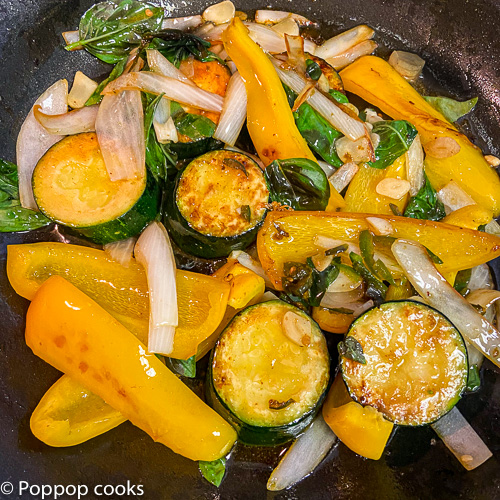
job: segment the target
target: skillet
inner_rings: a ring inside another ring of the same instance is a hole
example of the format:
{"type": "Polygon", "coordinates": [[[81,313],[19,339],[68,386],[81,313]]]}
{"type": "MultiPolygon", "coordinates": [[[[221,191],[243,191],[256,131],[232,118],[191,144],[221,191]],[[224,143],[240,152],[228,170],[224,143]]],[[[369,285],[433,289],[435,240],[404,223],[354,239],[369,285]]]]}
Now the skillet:
{"type": "MultiPolygon", "coordinates": [[[[56,236],[50,227],[28,234],[0,235],[0,483],[26,481],[32,485],[85,484],[91,490],[96,485],[143,485],[144,499],[259,499],[263,498],[314,499],[491,499],[500,498],[500,371],[487,361],[482,372],[482,388],[478,393],[465,397],[457,406],[493,452],[493,457],[476,471],[466,472],[429,428],[398,429],[381,460],[374,462],[356,456],[341,444],[337,445],[314,474],[292,489],[276,494],[266,492],[265,484],[273,466],[277,463],[280,450],[251,449],[238,446],[228,465],[228,473],[219,491],[202,479],[196,464],[175,454],[128,423],[77,447],[62,449],[49,448],[32,436],[29,429],[29,417],[44,392],[59,376],[55,370],[33,355],[23,342],[24,318],[28,303],[13,292],[5,276],[6,245],[23,242],[54,240],[56,236]]],[[[325,36],[364,22],[376,29],[376,37],[389,49],[405,49],[419,53],[426,60],[425,79],[428,90],[462,99],[479,96],[479,104],[463,126],[485,152],[500,155],[500,2],[496,0],[369,0],[295,2],[274,0],[269,5],[276,9],[296,11],[322,23],[325,36]]],[[[0,0],[0,157],[15,160],[15,141],[22,122],[37,96],[54,81],[80,70],[96,79],[110,70],[83,51],[68,53],[62,49],[61,31],[76,28],[81,14],[94,2],[88,0],[0,0]]],[[[201,11],[211,2],[171,0],[162,3],[177,16],[201,11]]],[[[237,8],[248,11],[264,6],[261,0],[236,2],[237,8]]],[[[493,263],[497,281],[500,276],[499,260],[493,263]]],[[[16,490],[9,496],[0,493],[0,498],[18,498],[16,490]]],[[[201,392],[201,386],[194,384],[193,389],[201,392]]]]}

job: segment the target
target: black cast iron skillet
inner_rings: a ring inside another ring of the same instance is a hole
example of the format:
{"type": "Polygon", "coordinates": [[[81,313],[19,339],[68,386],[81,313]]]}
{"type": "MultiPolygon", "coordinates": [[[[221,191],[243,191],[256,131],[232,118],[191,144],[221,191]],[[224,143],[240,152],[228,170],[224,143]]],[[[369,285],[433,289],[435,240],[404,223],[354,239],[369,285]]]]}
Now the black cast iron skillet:
{"type": "MultiPolygon", "coordinates": [[[[500,372],[487,361],[482,372],[483,384],[479,393],[465,397],[458,406],[493,452],[494,457],[474,472],[466,472],[429,428],[398,429],[381,461],[362,460],[341,444],[335,447],[315,473],[291,490],[274,495],[266,491],[265,484],[273,466],[277,463],[279,450],[254,450],[238,446],[229,463],[227,475],[219,491],[202,479],[195,463],[176,455],[164,446],[155,443],[143,432],[127,423],[108,433],[79,446],[65,449],[50,448],[31,436],[28,418],[44,392],[60,376],[56,371],[32,354],[23,341],[24,319],[28,303],[13,292],[5,277],[6,244],[55,239],[49,227],[33,234],[0,235],[0,483],[11,480],[15,486],[14,494],[0,498],[17,498],[17,483],[22,480],[33,484],[85,484],[91,490],[98,484],[143,485],[146,499],[259,499],[263,498],[314,499],[477,499],[492,500],[500,497],[500,372]]],[[[475,142],[486,152],[499,155],[500,151],[500,2],[496,0],[381,0],[303,1],[273,0],[271,4],[275,9],[292,10],[322,22],[326,35],[365,22],[377,30],[377,37],[388,49],[405,48],[419,53],[427,61],[424,77],[432,90],[462,99],[479,96],[479,104],[463,127],[473,131],[475,142]]],[[[62,49],[61,31],[76,29],[80,15],[92,4],[93,0],[0,0],[0,156],[15,161],[15,141],[21,124],[35,98],[56,79],[71,77],[77,69],[96,78],[110,70],[83,51],[69,54],[62,49]]],[[[176,15],[199,12],[210,2],[170,0],[162,2],[176,15]]],[[[238,9],[249,10],[265,6],[262,0],[236,1],[238,9]]],[[[499,261],[494,266],[498,282],[499,261]]]]}

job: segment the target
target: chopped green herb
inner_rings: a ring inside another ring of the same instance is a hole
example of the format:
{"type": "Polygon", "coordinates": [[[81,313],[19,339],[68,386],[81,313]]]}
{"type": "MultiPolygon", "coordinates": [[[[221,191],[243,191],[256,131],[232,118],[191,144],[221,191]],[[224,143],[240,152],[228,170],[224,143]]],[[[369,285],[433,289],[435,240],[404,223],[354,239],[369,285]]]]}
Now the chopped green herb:
{"type": "Polygon", "coordinates": [[[226,458],[222,458],[209,462],[203,461],[199,461],[199,467],[200,471],[205,479],[217,487],[219,487],[223,479],[225,474],[226,464],[226,458]]]}
{"type": "Polygon", "coordinates": [[[241,208],[241,214],[244,219],[248,222],[252,221],[251,220],[251,209],[249,205],[242,205],[241,208]]]}
{"type": "Polygon", "coordinates": [[[338,349],[339,355],[345,357],[362,364],[366,364],[366,359],[364,355],[363,349],[361,345],[357,339],[352,336],[347,336],[344,341],[339,342],[338,349]]]}
{"type": "Polygon", "coordinates": [[[108,77],[99,84],[93,93],[86,102],[84,106],[89,106],[100,103],[103,97],[101,94],[105,87],[112,81],[118,78],[123,72],[125,68],[127,62],[128,56],[124,56],[121,60],[118,61],[110,73],[108,77]]]}
{"type": "Polygon", "coordinates": [[[341,245],[340,245],[331,249],[329,249],[325,251],[325,255],[333,255],[334,257],[338,255],[347,251],[348,247],[348,245],[347,244],[343,244],[341,245]]]}
{"type": "Polygon", "coordinates": [[[186,360],[177,359],[173,358],[165,357],[165,362],[168,368],[175,373],[184,377],[191,378],[196,377],[196,356],[194,355],[186,360]]]}
{"type": "Polygon", "coordinates": [[[459,293],[465,296],[468,291],[468,286],[470,281],[471,275],[471,269],[467,269],[458,272],[455,278],[454,287],[459,293]]]}
{"type": "Polygon", "coordinates": [[[423,186],[415,196],[411,198],[404,213],[405,217],[420,219],[435,220],[441,220],[445,215],[444,205],[438,200],[436,191],[434,190],[426,176],[425,177],[425,181],[423,186]]]}
{"type": "Polygon", "coordinates": [[[269,408],[275,410],[279,410],[283,409],[287,407],[296,401],[292,398],[291,398],[286,401],[280,401],[272,399],[270,399],[268,404],[269,408]]]}

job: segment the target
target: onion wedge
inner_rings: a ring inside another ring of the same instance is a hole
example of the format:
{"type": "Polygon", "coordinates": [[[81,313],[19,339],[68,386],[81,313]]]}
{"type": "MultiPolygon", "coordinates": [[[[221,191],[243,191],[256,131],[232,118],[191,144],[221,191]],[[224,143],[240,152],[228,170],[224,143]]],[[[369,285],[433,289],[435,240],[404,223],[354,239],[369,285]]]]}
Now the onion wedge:
{"type": "Polygon", "coordinates": [[[405,153],[406,157],[406,165],[407,179],[410,184],[410,195],[415,197],[424,184],[424,154],[419,134],[417,134],[407,152],[405,153]]]}
{"type": "MultiPolygon", "coordinates": [[[[331,125],[353,141],[365,136],[369,136],[368,132],[363,122],[355,119],[344,112],[341,108],[320,92],[316,91],[309,96],[307,102],[327,120],[331,125]]],[[[286,71],[281,68],[281,62],[271,56],[271,60],[282,82],[291,88],[295,93],[300,94],[308,82],[294,71],[286,71]]]]}
{"type": "Polygon", "coordinates": [[[360,57],[371,54],[378,46],[376,42],[372,40],[366,40],[356,45],[349,49],[345,52],[336,56],[331,57],[326,60],[336,71],[342,69],[350,64],[360,57]]]}
{"type": "Polygon", "coordinates": [[[81,108],[63,114],[53,115],[44,113],[41,106],[38,104],[33,107],[33,112],[36,119],[44,128],[49,134],[66,135],[72,135],[87,132],[95,131],[95,124],[99,106],[95,105],[81,108]]]}
{"type": "Polygon", "coordinates": [[[349,184],[352,180],[359,169],[358,165],[353,162],[348,162],[343,165],[334,173],[329,178],[329,180],[334,187],[339,193],[343,191],[349,184]]]}
{"type": "Polygon", "coordinates": [[[478,289],[471,292],[467,295],[466,299],[470,304],[480,306],[484,311],[488,308],[498,300],[500,299],[500,291],[496,290],[486,289],[478,289]]]}
{"type": "MultiPolygon", "coordinates": [[[[34,169],[38,161],[49,148],[57,142],[62,139],[62,136],[52,134],[45,130],[35,118],[33,110],[31,109],[22,126],[17,139],[16,149],[19,183],[19,194],[22,207],[31,209],[38,210],[32,191],[32,177],[34,169]]],[[[68,89],[68,84],[66,80],[59,80],[45,91],[36,101],[34,105],[40,105],[42,110],[46,114],[57,115],[66,113],[68,109],[67,103],[68,89]]]]}
{"type": "Polygon", "coordinates": [[[175,328],[178,324],[178,313],[176,283],[176,265],[168,233],[162,224],[158,222],[152,222],[139,237],[134,250],[137,261],[145,267],[148,285],[150,313],[149,322],[148,352],[168,355],[173,351],[175,328]]]}
{"type": "Polygon", "coordinates": [[[271,491],[280,491],[289,487],[295,484],[313,472],[314,470],[321,462],[336,442],[337,438],[326,423],[320,413],[313,422],[295,441],[283,457],[278,465],[273,471],[267,483],[267,489],[271,491]]]}
{"type": "Polygon", "coordinates": [[[175,18],[167,18],[163,20],[162,25],[163,30],[167,29],[171,29],[186,30],[190,28],[195,28],[202,24],[203,20],[201,15],[193,15],[195,16],[190,16],[175,18]]]}
{"type": "Polygon", "coordinates": [[[320,46],[316,50],[315,55],[323,59],[326,59],[334,57],[344,53],[355,46],[366,40],[371,39],[374,35],[374,30],[366,25],[360,25],[337,35],[327,40],[320,46]]]}
{"type": "Polygon", "coordinates": [[[418,243],[398,238],[392,245],[392,252],[408,278],[417,291],[427,303],[441,312],[455,325],[467,341],[478,349],[496,365],[500,367],[500,332],[476,311],[474,307],[451,286],[442,275],[438,272],[424,247],[418,243]]]}
{"type": "Polygon", "coordinates": [[[222,112],[223,98],[218,95],[203,90],[195,86],[190,85],[171,77],[158,74],[151,72],[132,72],[121,76],[107,85],[102,94],[107,95],[118,94],[125,90],[138,90],[158,95],[163,93],[168,98],[177,102],[198,108],[219,113],[222,112]]]}
{"type": "Polygon", "coordinates": [[[443,441],[446,446],[467,470],[473,470],[482,464],[492,456],[492,453],[483,441],[474,430],[456,407],[430,426],[443,441]]]}
{"type": "Polygon", "coordinates": [[[134,247],[136,243],[137,239],[133,237],[123,240],[116,241],[111,243],[105,244],[103,248],[106,253],[114,260],[118,262],[125,267],[129,267],[130,264],[133,258],[134,247]]]}
{"type": "Polygon", "coordinates": [[[140,92],[136,90],[129,90],[116,95],[108,95],[104,97],[99,107],[95,126],[99,144],[109,176],[112,181],[137,177],[142,178],[145,174],[145,144],[143,110],[140,92]]]}
{"type": "Polygon", "coordinates": [[[268,276],[266,274],[260,263],[252,258],[248,253],[241,251],[233,251],[227,259],[236,259],[243,266],[249,269],[254,272],[265,280],[267,288],[275,288],[268,276]]]}
{"type": "Polygon", "coordinates": [[[244,83],[238,72],[232,75],[228,84],[222,110],[217,127],[214,134],[214,138],[219,140],[233,147],[240,133],[246,118],[247,96],[244,83]]]}
{"type": "Polygon", "coordinates": [[[285,11],[265,10],[257,10],[255,13],[255,22],[261,24],[275,24],[280,22],[288,18],[292,19],[296,22],[302,27],[311,26],[317,26],[317,23],[310,20],[303,16],[293,13],[285,11]]]}
{"type": "Polygon", "coordinates": [[[147,59],[148,65],[153,72],[158,73],[164,76],[170,77],[192,86],[195,86],[194,82],[193,82],[173,64],[157,50],[147,50],[147,59]]]}

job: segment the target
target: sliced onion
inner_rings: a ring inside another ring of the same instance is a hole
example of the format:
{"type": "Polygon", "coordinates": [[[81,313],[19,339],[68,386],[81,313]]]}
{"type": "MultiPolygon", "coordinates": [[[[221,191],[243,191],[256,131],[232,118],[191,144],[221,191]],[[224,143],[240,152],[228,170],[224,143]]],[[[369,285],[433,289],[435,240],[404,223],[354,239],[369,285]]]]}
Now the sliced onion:
{"type": "Polygon", "coordinates": [[[330,178],[336,171],[335,167],[326,162],[321,160],[317,160],[317,162],[331,182],[330,178]]]}
{"type": "Polygon", "coordinates": [[[102,94],[109,95],[118,94],[125,90],[139,90],[158,95],[163,93],[168,98],[177,102],[206,110],[221,113],[223,102],[223,98],[216,94],[211,93],[173,78],[150,72],[135,72],[123,75],[106,86],[102,94]]]}
{"type": "Polygon", "coordinates": [[[364,292],[362,288],[360,288],[346,292],[326,292],[321,301],[321,307],[324,307],[334,309],[347,309],[352,311],[354,316],[357,317],[363,312],[370,308],[373,304],[372,300],[367,301],[363,300],[364,292]]]}
{"type": "Polygon", "coordinates": [[[222,36],[224,32],[229,25],[229,23],[225,23],[217,26],[213,26],[212,24],[207,24],[200,27],[195,33],[196,35],[205,40],[213,43],[216,42],[222,43],[222,36]]]}
{"type": "Polygon", "coordinates": [[[316,246],[325,250],[329,250],[337,247],[343,245],[347,245],[347,253],[353,252],[359,254],[360,254],[360,250],[359,246],[351,242],[342,240],[334,239],[327,236],[319,235],[314,236],[314,243],[316,246]]]}
{"type": "Polygon", "coordinates": [[[140,92],[136,90],[128,90],[116,95],[106,95],[100,104],[95,125],[99,144],[109,176],[112,181],[137,177],[142,178],[145,174],[145,144],[143,110],[140,92]]]}
{"type": "MultiPolygon", "coordinates": [[[[316,91],[308,98],[308,103],[326,119],[335,128],[354,141],[368,134],[368,132],[363,122],[355,119],[347,114],[328,98],[320,92],[316,91]]],[[[306,81],[294,71],[285,71],[280,67],[280,63],[277,59],[270,57],[281,80],[295,92],[299,94],[306,84],[306,81]]]]}
{"type": "Polygon", "coordinates": [[[297,22],[290,17],[288,17],[271,27],[276,32],[281,35],[285,35],[300,36],[300,31],[297,22]]]}
{"type": "Polygon", "coordinates": [[[446,446],[467,470],[473,470],[482,464],[493,455],[486,445],[455,406],[452,410],[431,425],[436,434],[441,438],[446,446]]]}
{"type": "Polygon", "coordinates": [[[339,193],[343,191],[349,184],[357,173],[359,169],[358,165],[353,162],[348,162],[341,166],[334,174],[329,177],[329,180],[336,190],[339,193]]]}
{"type": "Polygon", "coordinates": [[[500,299],[500,291],[496,290],[486,289],[478,289],[473,291],[467,295],[466,300],[471,304],[480,306],[484,311],[488,308],[498,300],[500,299]]]}
{"type": "Polygon", "coordinates": [[[467,288],[471,291],[481,289],[490,289],[494,288],[494,284],[490,269],[487,264],[482,264],[471,269],[471,274],[467,288]]]}
{"type": "Polygon", "coordinates": [[[127,239],[105,244],[103,248],[106,253],[114,260],[118,262],[125,267],[129,267],[133,257],[134,246],[135,246],[137,239],[133,237],[127,239]]]}
{"type": "Polygon", "coordinates": [[[261,303],[274,300],[278,300],[278,296],[274,294],[274,293],[270,291],[266,291],[262,296],[260,300],[259,299],[259,303],[261,303]]]}
{"type": "Polygon", "coordinates": [[[389,63],[400,75],[409,80],[414,80],[418,78],[421,73],[425,63],[423,59],[417,55],[406,51],[393,51],[389,58],[389,63]]]}
{"type": "Polygon", "coordinates": [[[255,22],[261,24],[275,24],[280,22],[288,18],[291,18],[301,26],[303,27],[308,26],[313,26],[318,24],[311,21],[305,17],[294,13],[284,11],[266,10],[257,10],[255,14],[255,22]]]}
{"type": "Polygon", "coordinates": [[[233,147],[246,120],[247,104],[247,96],[244,83],[239,73],[234,73],[231,78],[227,87],[226,93],[222,110],[218,124],[213,137],[233,147]]]}
{"type": "Polygon", "coordinates": [[[304,39],[300,36],[296,36],[285,34],[285,42],[287,50],[288,58],[287,63],[296,69],[295,70],[299,72],[299,74],[304,75],[306,68],[306,61],[304,49],[304,39]]]}
{"type": "Polygon", "coordinates": [[[203,19],[208,22],[211,22],[217,25],[227,23],[233,19],[235,15],[235,6],[230,0],[226,0],[219,3],[211,5],[203,11],[203,19]]]}
{"type": "Polygon", "coordinates": [[[83,108],[88,99],[89,99],[96,89],[98,85],[95,81],[86,76],[85,74],[80,71],[76,71],[72,87],[68,95],[68,104],[71,108],[76,109],[83,108]]]}
{"type": "Polygon", "coordinates": [[[342,69],[350,64],[360,57],[371,54],[378,46],[376,42],[372,40],[367,40],[358,44],[339,55],[331,57],[325,60],[335,69],[338,70],[342,69]]]}
{"type": "MultiPolygon", "coordinates": [[[[243,23],[246,25],[249,31],[249,35],[252,40],[260,45],[262,49],[269,53],[280,54],[286,51],[286,46],[284,36],[278,33],[270,27],[262,24],[247,22],[243,23]]],[[[311,54],[314,54],[316,49],[316,44],[310,40],[304,39],[304,51],[311,54]]]]}
{"type": "Polygon", "coordinates": [[[366,108],[365,111],[366,122],[372,124],[377,123],[375,122],[383,121],[383,119],[381,116],[380,117],[376,111],[370,108],[366,108]]]}
{"type": "Polygon", "coordinates": [[[366,40],[371,39],[374,35],[374,30],[366,25],[360,25],[337,35],[325,41],[322,45],[317,48],[315,55],[323,59],[328,59],[344,53],[355,46],[366,40]]]}
{"type": "MultiPolygon", "coordinates": [[[[327,293],[343,293],[358,289],[362,286],[363,282],[362,278],[360,277],[355,278],[346,273],[341,270],[338,275],[336,279],[331,283],[327,290],[327,293]]],[[[356,294],[356,299],[359,298],[356,294]]]]}
{"type": "Polygon", "coordinates": [[[176,266],[173,252],[167,231],[160,222],[152,222],[139,237],[134,250],[137,261],[144,266],[147,277],[150,309],[148,347],[149,352],[167,355],[172,352],[174,339],[175,329],[178,325],[178,313],[176,283],[176,266]]]}
{"type": "Polygon", "coordinates": [[[278,465],[273,471],[267,483],[267,489],[271,491],[280,491],[289,487],[295,484],[313,472],[314,470],[321,462],[336,442],[337,438],[330,428],[325,422],[321,413],[319,413],[311,424],[294,442],[283,457],[278,465]]]}
{"type": "Polygon", "coordinates": [[[370,228],[376,235],[380,236],[384,236],[391,235],[394,231],[392,224],[388,220],[372,216],[374,217],[366,217],[366,221],[370,227],[370,228]]]}
{"type": "Polygon", "coordinates": [[[415,197],[424,184],[424,154],[419,135],[417,134],[406,154],[406,167],[407,179],[410,184],[410,195],[415,197]]]}
{"type": "Polygon", "coordinates": [[[72,135],[87,132],[95,131],[95,123],[99,107],[98,105],[89,106],[74,110],[63,114],[53,115],[44,113],[41,106],[37,104],[33,108],[33,112],[36,119],[44,128],[49,134],[66,135],[72,135]]]}
{"type": "MultiPolygon", "coordinates": [[[[67,31],[62,33],[62,35],[65,41],[66,45],[70,45],[79,41],[80,37],[79,32],[79,30],[75,30],[73,31],[67,31]]],[[[72,50],[78,50],[82,48],[83,47],[77,47],[72,50]]]]}
{"type": "Polygon", "coordinates": [[[499,236],[500,236],[500,224],[494,219],[487,224],[486,224],[485,228],[485,232],[499,236]]]}
{"type": "Polygon", "coordinates": [[[475,204],[475,202],[455,181],[451,181],[443,187],[437,194],[438,199],[444,204],[446,209],[448,213],[464,207],[475,204]]]}
{"type": "MultiPolygon", "coordinates": [[[[22,126],[17,139],[16,151],[19,181],[19,192],[21,205],[25,208],[38,210],[32,191],[32,177],[34,169],[38,161],[49,148],[57,142],[62,139],[62,136],[54,135],[45,130],[35,118],[33,110],[31,109],[22,126]]],[[[40,105],[44,113],[56,115],[66,113],[68,109],[67,105],[68,85],[66,80],[59,80],[45,91],[36,101],[34,105],[40,105]]]]}
{"type": "Polygon", "coordinates": [[[496,365],[500,367],[500,332],[477,312],[474,307],[470,305],[464,297],[455,290],[437,270],[431,260],[423,246],[417,243],[401,239],[397,239],[392,246],[392,252],[408,278],[417,291],[428,304],[442,312],[458,329],[467,341],[477,348],[496,365]]]}
{"type": "Polygon", "coordinates": [[[170,142],[178,143],[178,133],[171,115],[170,114],[170,101],[167,99],[161,99],[156,108],[153,121],[153,124],[158,142],[162,143],[162,144],[170,142]]]}
{"type": "Polygon", "coordinates": [[[248,253],[241,251],[233,251],[227,259],[236,259],[242,265],[247,268],[251,270],[264,279],[266,283],[266,287],[275,289],[274,285],[265,272],[260,263],[252,258],[248,253]]]}
{"type": "Polygon", "coordinates": [[[170,77],[182,82],[190,85],[195,86],[194,82],[193,82],[181,71],[157,50],[147,50],[147,60],[149,68],[154,72],[160,74],[164,76],[170,77]]]}
{"type": "Polygon", "coordinates": [[[191,28],[195,28],[202,24],[203,20],[201,15],[193,15],[195,16],[190,16],[175,18],[167,18],[163,20],[162,25],[162,29],[176,29],[184,31],[191,28]]]}
{"type": "Polygon", "coordinates": [[[301,105],[310,97],[315,90],[316,84],[317,83],[313,81],[309,81],[298,95],[292,107],[292,112],[296,112],[301,105]]]}

